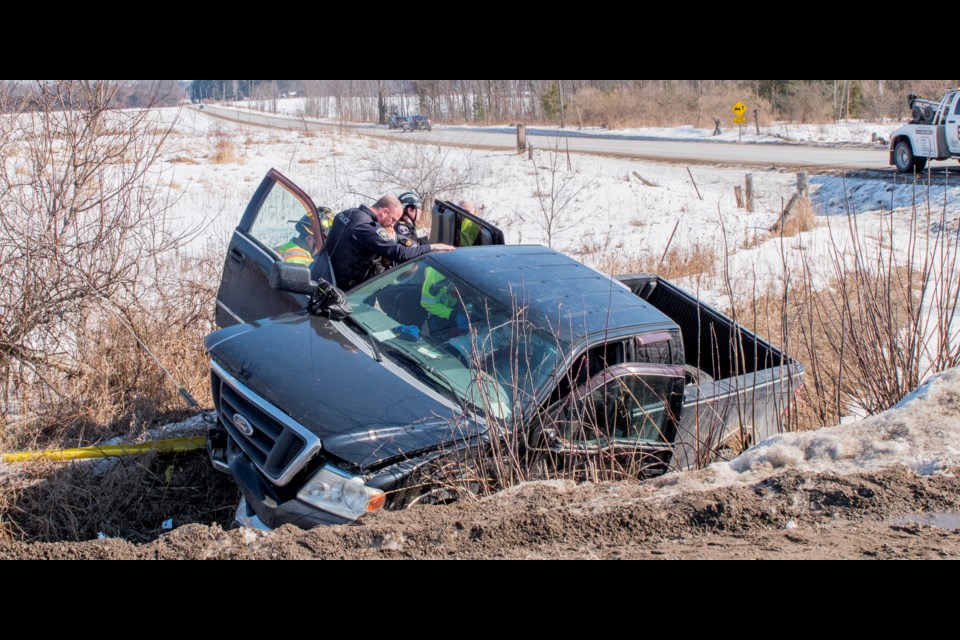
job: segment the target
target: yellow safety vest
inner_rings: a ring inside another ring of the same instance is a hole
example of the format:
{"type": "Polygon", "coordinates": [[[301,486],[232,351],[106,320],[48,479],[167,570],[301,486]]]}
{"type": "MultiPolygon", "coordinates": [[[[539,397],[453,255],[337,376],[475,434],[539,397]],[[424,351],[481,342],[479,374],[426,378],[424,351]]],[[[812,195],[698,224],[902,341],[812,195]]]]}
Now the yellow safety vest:
{"type": "Polygon", "coordinates": [[[309,250],[299,245],[297,241],[294,239],[275,249],[280,255],[282,260],[286,262],[309,265],[313,262],[313,257],[309,250]]]}
{"type": "Polygon", "coordinates": [[[480,225],[468,219],[464,218],[461,223],[460,236],[460,247],[470,246],[474,246],[477,240],[481,230],[480,225]]]}
{"type": "Polygon", "coordinates": [[[449,318],[460,301],[454,291],[453,283],[436,269],[428,266],[425,270],[424,282],[422,287],[421,306],[431,314],[444,318],[449,318]]]}

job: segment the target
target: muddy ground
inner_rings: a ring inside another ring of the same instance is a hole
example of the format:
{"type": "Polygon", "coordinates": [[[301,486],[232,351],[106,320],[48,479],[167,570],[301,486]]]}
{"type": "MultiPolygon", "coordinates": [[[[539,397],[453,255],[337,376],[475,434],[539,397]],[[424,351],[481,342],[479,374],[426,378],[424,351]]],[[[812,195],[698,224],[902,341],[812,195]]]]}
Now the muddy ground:
{"type": "Polygon", "coordinates": [[[377,513],[352,526],[318,528],[305,532],[288,526],[269,533],[245,529],[224,530],[219,524],[187,524],[144,544],[117,538],[79,542],[23,542],[8,538],[0,542],[0,558],[9,559],[227,559],[397,559],[401,558],[514,559],[641,559],[960,558],[960,532],[955,529],[960,508],[960,470],[923,478],[900,466],[881,471],[856,475],[812,474],[791,470],[754,485],[688,493],[672,498],[659,498],[648,484],[632,482],[578,486],[564,482],[528,484],[471,504],[417,507],[406,511],[377,513]],[[926,523],[947,513],[938,526],[926,523]]]}

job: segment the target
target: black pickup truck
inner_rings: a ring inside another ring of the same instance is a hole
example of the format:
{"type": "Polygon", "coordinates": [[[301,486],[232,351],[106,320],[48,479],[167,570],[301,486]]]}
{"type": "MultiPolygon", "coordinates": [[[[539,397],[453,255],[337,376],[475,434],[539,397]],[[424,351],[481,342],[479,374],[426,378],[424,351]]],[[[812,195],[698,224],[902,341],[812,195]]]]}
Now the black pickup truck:
{"type": "Polygon", "coordinates": [[[389,270],[346,293],[350,310],[337,316],[312,314],[304,309],[311,284],[306,267],[282,263],[275,248],[288,240],[296,222],[316,208],[309,196],[273,169],[262,182],[232,237],[217,301],[218,330],[207,337],[213,396],[219,420],[209,431],[208,447],[214,466],[231,474],[244,494],[236,518],[243,524],[268,527],[348,522],[378,508],[447,501],[475,486],[475,479],[437,478],[425,471],[454,468],[461,476],[476,473],[476,458],[491,455],[516,463],[521,457],[541,472],[563,468],[594,477],[617,477],[615,471],[647,476],[704,463],[775,433],[803,379],[803,367],[717,311],[654,275],[610,277],[543,246],[506,246],[499,229],[445,201],[433,208],[431,241],[456,244],[457,251],[429,254],[389,270]],[[467,321],[430,334],[428,296],[438,294],[438,282],[467,321]]]}

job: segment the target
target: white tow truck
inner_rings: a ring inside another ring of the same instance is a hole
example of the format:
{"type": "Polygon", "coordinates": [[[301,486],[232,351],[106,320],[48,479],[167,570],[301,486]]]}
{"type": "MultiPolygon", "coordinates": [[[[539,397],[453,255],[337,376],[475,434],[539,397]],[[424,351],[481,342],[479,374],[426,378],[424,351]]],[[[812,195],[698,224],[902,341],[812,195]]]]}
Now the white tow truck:
{"type": "Polygon", "coordinates": [[[911,118],[910,122],[892,133],[890,139],[890,155],[889,164],[896,166],[900,173],[908,173],[914,170],[918,172],[923,170],[930,159],[943,160],[953,158],[960,159],[960,88],[947,92],[939,102],[921,99],[914,95],[910,95],[911,118]]]}

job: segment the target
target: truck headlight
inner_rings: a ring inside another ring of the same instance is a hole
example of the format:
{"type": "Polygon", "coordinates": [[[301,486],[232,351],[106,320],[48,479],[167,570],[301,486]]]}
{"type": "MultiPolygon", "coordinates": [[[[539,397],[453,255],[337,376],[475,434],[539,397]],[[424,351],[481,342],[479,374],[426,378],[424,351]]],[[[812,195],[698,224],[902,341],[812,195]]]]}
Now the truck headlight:
{"type": "Polygon", "coordinates": [[[365,486],[361,478],[349,475],[345,472],[330,465],[325,465],[298,492],[297,499],[323,510],[348,519],[355,520],[367,512],[379,509],[384,505],[385,495],[383,491],[365,486]]]}

